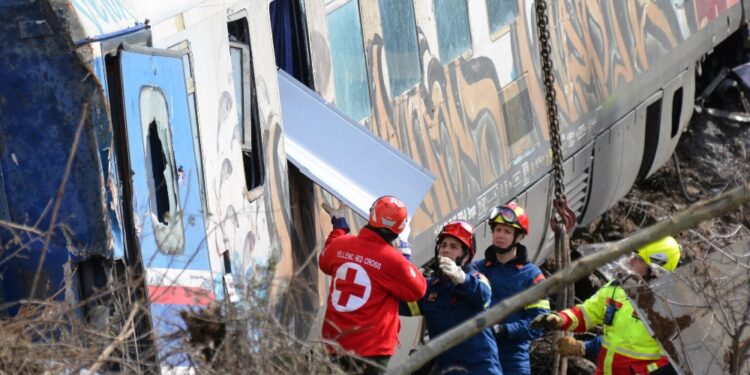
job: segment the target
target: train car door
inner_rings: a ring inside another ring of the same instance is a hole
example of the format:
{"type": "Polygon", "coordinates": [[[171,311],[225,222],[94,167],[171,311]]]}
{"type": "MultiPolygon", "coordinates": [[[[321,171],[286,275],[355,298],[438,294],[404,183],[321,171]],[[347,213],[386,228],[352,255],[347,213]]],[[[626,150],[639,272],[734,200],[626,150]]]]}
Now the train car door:
{"type": "Polygon", "coordinates": [[[180,52],[130,46],[119,50],[120,91],[123,128],[120,132],[124,139],[120,141],[120,154],[127,158],[123,175],[123,184],[128,186],[131,193],[123,198],[124,209],[132,215],[130,242],[137,248],[138,256],[130,258],[139,260],[145,273],[145,284],[151,320],[162,365],[184,365],[187,358],[173,350],[178,342],[166,342],[163,337],[184,326],[176,311],[187,306],[207,305],[223,292],[211,275],[205,227],[201,203],[197,164],[201,156],[195,151],[189,114],[186,84],[180,52]],[[171,353],[166,359],[164,353],[171,353]]]}

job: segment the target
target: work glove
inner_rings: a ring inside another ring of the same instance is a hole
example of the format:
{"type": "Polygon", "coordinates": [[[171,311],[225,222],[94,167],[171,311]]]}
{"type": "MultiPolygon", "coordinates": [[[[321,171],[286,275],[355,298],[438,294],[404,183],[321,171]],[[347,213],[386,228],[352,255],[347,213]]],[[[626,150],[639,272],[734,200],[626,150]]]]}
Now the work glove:
{"type": "Polygon", "coordinates": [[[462,269],[451,259],[446,257],[438,256],[439,262],[439,267],[443,275],[447,277],[452,282],[457,285],[461,284],[465,282],[466,275],[462,269]]]}
{"type": "Polygon", "coordinates": [[[411,256],[411,251],[410,244],[406,241],[402,239],[399,236],[394,242],[394,247],[408,260],[410,260],[411,256]]]}
{"type": "Polygon", "coordinates": [[[555,313],[549,313],[547,314],[539,315],[534,318],[529,326],[533,329],[541,328],[547,330],[557,330],[561,328],[563,324],[563,319],[559,314],[555,313]]]}
{"type": "Polygon", "coordinates": [[[556,343],[556,347],[559,354],[563,356],[578,356],[582,357],[585,356],[585,346],[583,342],[574,338],[570,336],[563,336],[558,339],[556,343]]]}
{"type": "Polygon", "coordinates": [[[322,207],[331,217],[331,223],[334,229],[345,229],[348,233],[350,229],[346,220],[345,207],[341,202],[338,207],[339,208],[334,208],[326,202],[322,202],[322,207]]]}
{"type": "Polygon", "coordinates": [[[507,332],[507,330],[504,324],[497,324],[492,326],[492,329],[496,340],[500,340],[506,338],[507,332]]]}

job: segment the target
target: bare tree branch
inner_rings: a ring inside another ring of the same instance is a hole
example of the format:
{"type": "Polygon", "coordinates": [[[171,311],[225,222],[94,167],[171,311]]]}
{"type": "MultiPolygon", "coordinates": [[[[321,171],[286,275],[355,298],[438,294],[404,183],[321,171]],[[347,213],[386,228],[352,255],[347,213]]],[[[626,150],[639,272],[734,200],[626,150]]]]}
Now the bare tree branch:
{"type": "Polygon", "coordinates": [[[57,217],[62,201],[67,183],[78,148],[78,144],[89,114],[89,102],[83,102],[80,119],[66,164],[62,179],[57,192],[53,209],[50,220],[50,224],[46,234],[44,245],[38,263],[30,291],[29,298],[33,299],[35,295],[41,272],[56,224],[57,217]]]}
{"type": "Polygon", "coordinates": [[[95,363],[89,368],[88,373],[96,374],[108,359],[113,351],[125,341],[127,337],[133,333],[133,329],[132,326],[137,313],[139,312],[140,308],[139,304],[137,302],[132,308],[131,312],[124,326],[118,335],[105,349],[97,359],[95,363]]]}
{"type": "Polygon", "coordinates": [[[720,216],[750,202],[750,182],[709,200],[699,202],[680,212],[634,234],[620,241],[596,245],[600,250],[588,256],[583,257],[574,262],[568,267],[556,273],[544,281],[521,293],[503,301],[484,312],[437,337],[411,355],[400,365],[388,372],[390,374],[409,374],[440,354],[471,337],[483,329],[503,320],[514,311],[557,291],[594,271],[601,266],[631,252],[640,247],[667,235],[675,235],[681,231],[694,227],[702,221],[720,216]]]}

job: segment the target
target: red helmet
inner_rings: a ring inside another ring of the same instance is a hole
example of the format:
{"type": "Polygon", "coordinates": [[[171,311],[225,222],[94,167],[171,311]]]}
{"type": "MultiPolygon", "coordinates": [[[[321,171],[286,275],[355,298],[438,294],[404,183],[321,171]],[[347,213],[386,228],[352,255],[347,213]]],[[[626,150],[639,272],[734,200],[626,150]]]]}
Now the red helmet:
{"type": "Polygon", "coordinates": [[[443,226],[437,238],[437,244],[438,246],[445,236],[450,236],[455,238],[468,248],[467,258],[463,264],[466,264],[471,262],[476,252],[476,241],[473,233],[474,231],[472,225],[465,221],[458,220],[456,221],[452,221],[443,226]]]}
{"type": "Polygon", "coordinates": [[[377,199],[373,204],[370,210],[369,223],[370,226],[380,228],[386,228],[399,235],[405,228],[408,215],[405,204],[397,198],[392,196],[384,196],[377,199]]]}
{"type": "Polygon", "coordinates": [[[529,220],[525,210],[514,202],[510,202],[505,205],[495,207],[491,212],[489,218],[489,224],[491,228],[498,224],[503,224],[508,225],[522,231],[525,235],[529,233],[529,220]]]}

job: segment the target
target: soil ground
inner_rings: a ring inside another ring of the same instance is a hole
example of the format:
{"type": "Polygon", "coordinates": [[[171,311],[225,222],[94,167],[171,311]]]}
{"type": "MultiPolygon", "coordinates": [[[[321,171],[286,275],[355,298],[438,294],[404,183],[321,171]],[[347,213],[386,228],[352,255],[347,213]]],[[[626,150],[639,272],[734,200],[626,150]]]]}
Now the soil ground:
{"type": "MultiPolygon", "coordinates": [[[[578,229],[570,240],[573,251],[580,244],[601,242],[619,239],[687,207],[695,202],[713,197],[720,193],[740,185],[750,179],[750,124],[740,124],[695,114],[686,132],[682,135],[673,158],[650,177],[636,184],[626,197],[599,219],[585,228],[578,229]]],[[[750,238],[750,206],[746,205],[737,210],[718,218],[702,222],[698,227],[682,232],[676,237],[683,247],[683,259],[688,260],[697,254],[703,253],[713,246],[724,248],[734,243],[750,238]]],[[[551,339],[549,335],[532,345],[532,365],[536,374],[551,374],[552,362],[551,339]]],[[[569,374],[593,374],[593,365],[580,357],[569,362],[569,374]]],[[[588,279],[576,284],[576,298],[587,298],[594,290],[588,279]]],[[[585,335],[578,338],[594,337],[585,335]]]]}

